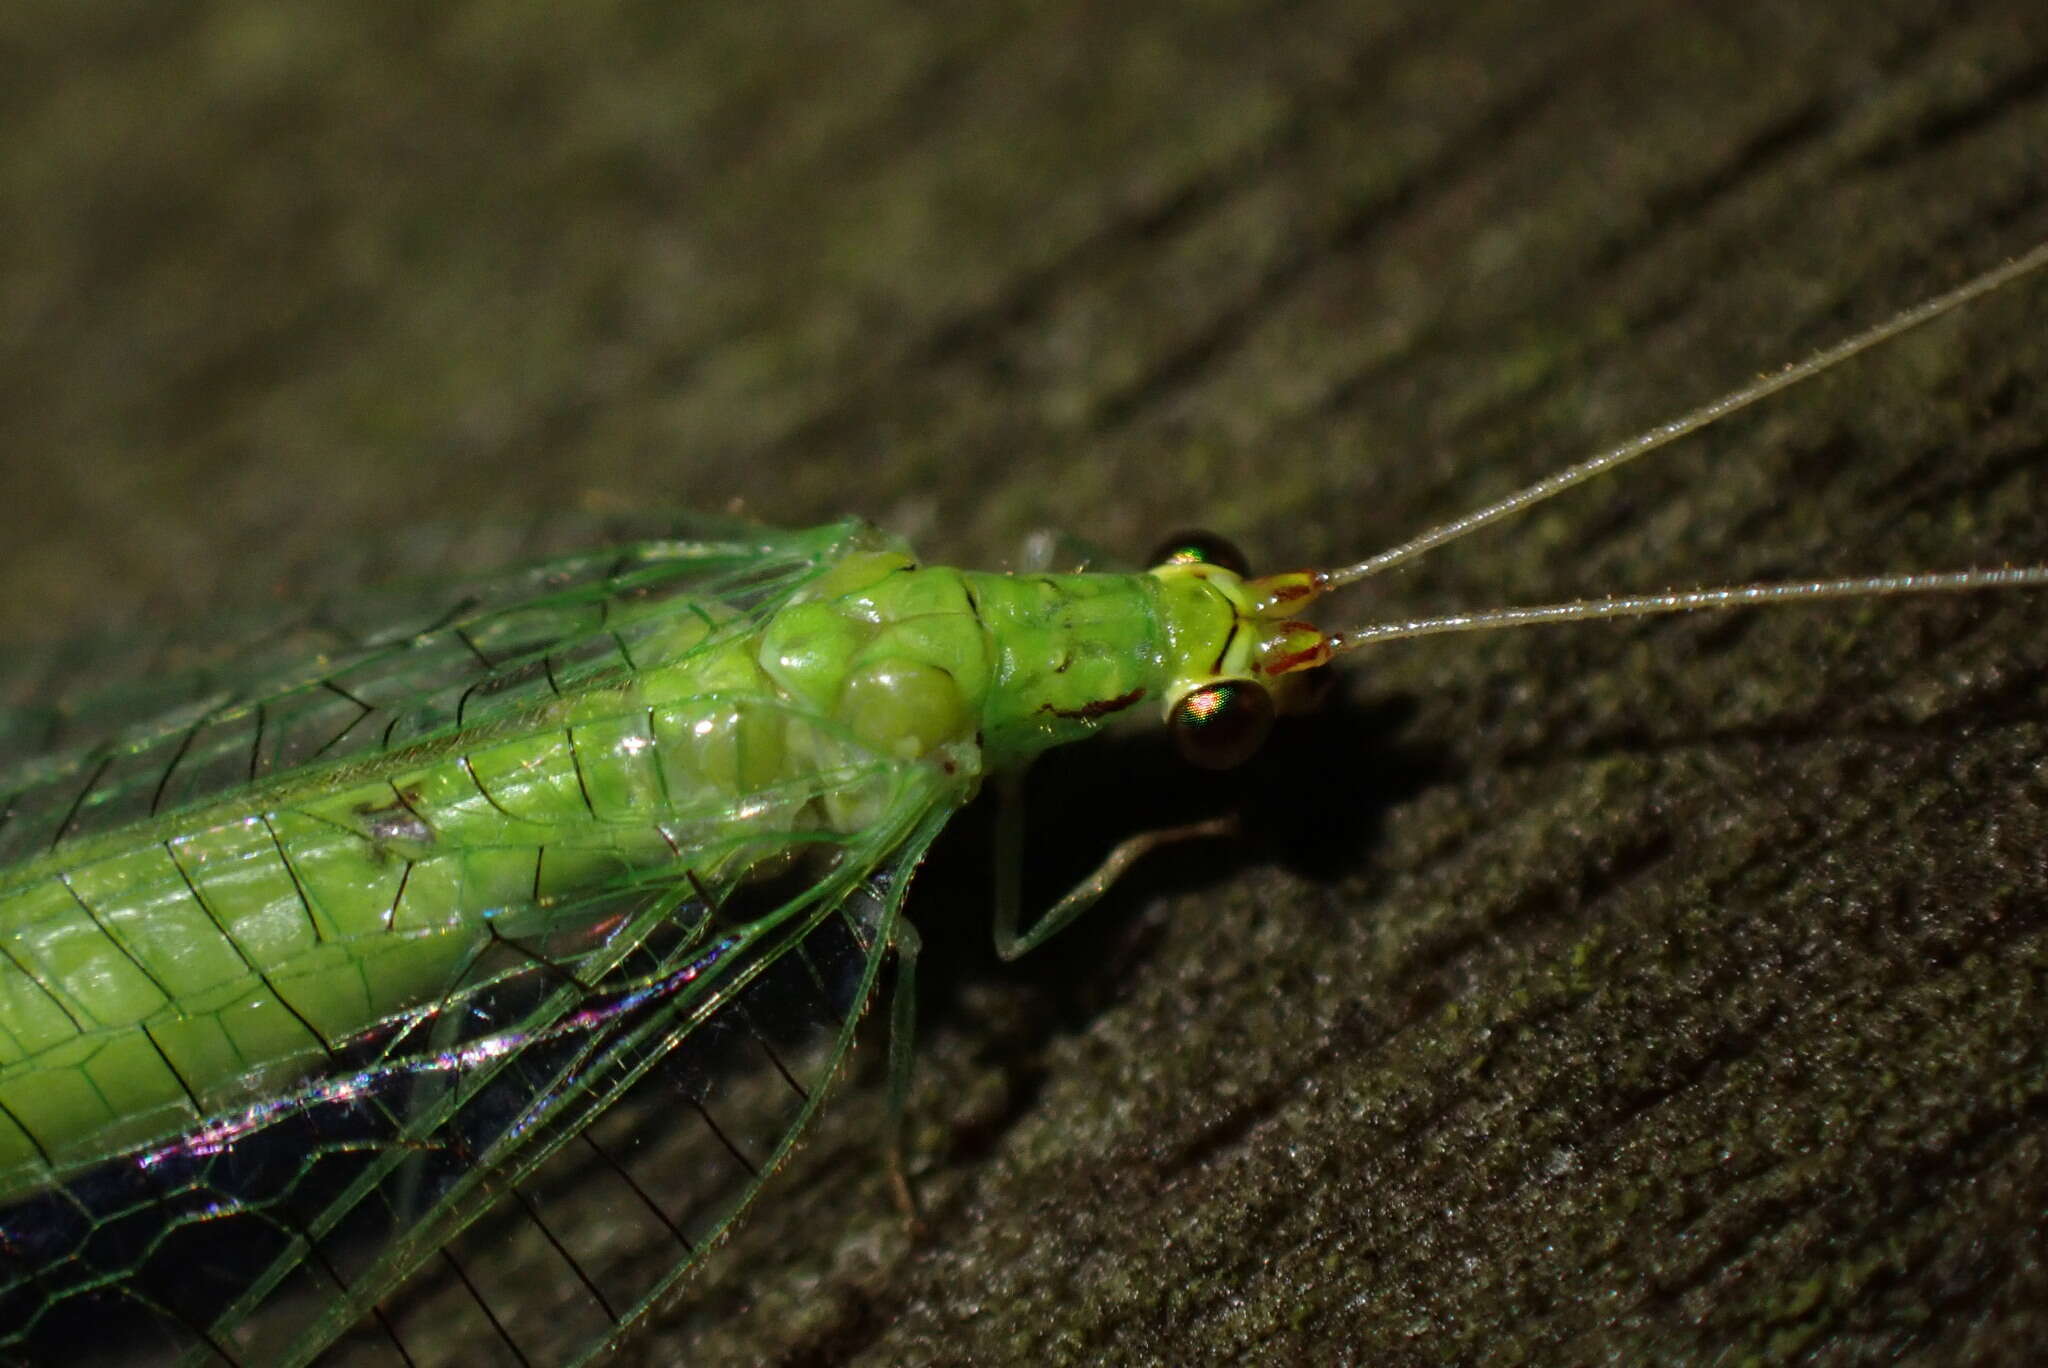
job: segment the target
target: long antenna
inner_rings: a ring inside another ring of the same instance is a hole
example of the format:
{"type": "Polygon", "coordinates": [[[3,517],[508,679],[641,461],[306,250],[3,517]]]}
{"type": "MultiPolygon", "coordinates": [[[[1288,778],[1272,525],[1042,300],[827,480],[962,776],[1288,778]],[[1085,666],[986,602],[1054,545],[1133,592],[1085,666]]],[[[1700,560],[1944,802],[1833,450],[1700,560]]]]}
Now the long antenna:
{"type": "Polygon", "coordinates": [[[1498,608],[1384,623],[1328,634],[1326,640],[1333,655],[1377,642],[1438,634],[1731,607],[1776,602],[2018,587],[2048,586],[2048,566],[1976,569],[1935,573],[1881,575],[1831,580],[1767,583],[1571,601],[1553,604],[1498,608]]]}
{"type": "MultiPolygon", "coordinates": [[[[1542,502],[1578,484],[1664,446],[1782,390],[1802,382],[1870,348],[1928,322],[2048,264],[2048,241],[2011,261],[1866,330],[1597,455],[1553,473],[1489,505],[1442,524],[1352,566],[1315,573],[1318,590],[1332,589],[1363,580],[1542,502]]],[[[1637,610],[1650,612],[1717,605],[1701,603],[1637,610]]],[[[1808,591],[1806,597],[1841,596],[1808,591]]],[[[1617,616],[1618,611],[1578,616],[1617,616]]],[[[1865,592],[1905,592],[1897,589],[1878,589],[1865,592]]],[[[1471,625],[1506,626],[1503,622],[1471,625]]],[[[1974,585],[1928,586],[1966,588],[1974,585]]],[[[1761,589],[1793,586],[1754,586],[1761,589]]]]}

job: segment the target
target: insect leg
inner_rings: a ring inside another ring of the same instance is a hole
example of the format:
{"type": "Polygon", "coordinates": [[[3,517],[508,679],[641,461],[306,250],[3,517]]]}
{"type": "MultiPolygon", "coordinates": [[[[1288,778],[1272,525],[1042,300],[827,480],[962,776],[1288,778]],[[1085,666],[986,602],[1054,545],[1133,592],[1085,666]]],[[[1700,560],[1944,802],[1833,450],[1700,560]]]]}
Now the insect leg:
{"type": "Polygon", "coordinates": [[[1156,848],[1188,840],[1235,835],[1240,828],[1236,813],[1182,825],[1142,832],[1118,842],[1096,868],[1037,918],[1028,929],[1020,932],[1023,827],[1022,774],[1000,776],[996,841],[994,941],[1000,958],[1013,960],[1037,947],[1097,902],[1136,860],[1156,848]]]}
{"type": "Polygon", "coordinates": [[[892,989],[888,1045],[886,1161],[892,1197],[914,1233],[923,1229],[915,1193],[908,1177],[903,1132],[914,1063],[916,980],[915,966],[922,944],[913,926],[900,918],[894,927],[895,979],[892,989]]]}

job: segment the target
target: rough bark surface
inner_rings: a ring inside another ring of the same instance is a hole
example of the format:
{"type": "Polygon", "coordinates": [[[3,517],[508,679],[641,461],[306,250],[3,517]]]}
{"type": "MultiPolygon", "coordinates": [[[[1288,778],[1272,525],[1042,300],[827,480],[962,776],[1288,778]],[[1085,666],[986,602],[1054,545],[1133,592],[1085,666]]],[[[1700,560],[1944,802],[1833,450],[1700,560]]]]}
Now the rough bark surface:
{"type": "MultiPolygon", "coordinates": [[[[364,572],[366,539],[403,524],[546,520],[567,507],[730,504],[780,524],[865,512],[944,560],[1001,565],[1034,527],[1057,526],[1134,556],[1174,525],[1218,526],[1270,565],[1362,554],[1647,426],[2048,237],[2048,9],[2034,3],[1678,4],[1645,0],[1103,5],[359,5],[16,0],[0,18],[1,626],[22,639],[206,605],[289,563],[331,580],[364,572]]],[[[2048,595],[2006,594],[1412,642],[1351,663],[1322,717],[1299,720],[1238,784],[1191,788],[1142,741],[1072,758],[1044,778],[1033,885],[1045,894],[1136,824],[1241,803],[1244,841],[1161,859],[1035,961],[992,963],[973,818],[912,900],[931,948],[913,1129],[930,1232],[911,1242],[883,1196],[872,1068],[857,1078],[737,1238],[619,1362],[2021,1363],[2048,1338],[2048,595]]],[[[1361,595],[1350,615],[1766,577],[2048,560],[2048,282],[2030,283],[1361,595]]]]}

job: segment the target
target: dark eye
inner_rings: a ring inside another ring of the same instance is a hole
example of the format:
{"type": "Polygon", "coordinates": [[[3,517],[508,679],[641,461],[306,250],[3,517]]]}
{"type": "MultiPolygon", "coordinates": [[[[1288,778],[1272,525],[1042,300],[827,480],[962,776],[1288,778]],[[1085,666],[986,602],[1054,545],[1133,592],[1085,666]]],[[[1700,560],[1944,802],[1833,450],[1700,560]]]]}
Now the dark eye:
{"type": "Polygon", "coordinates": [[[1199,686],[1180,699],[1171,712],[1168,726],[1184,758],[1198,767],[1218,770],[1236,767],[1255,753],[1271,729],[1276,710],[1271,695],[1264,687],[1250,680],[1222,680],[1199,686]]]}
{"type": "Polygon", "coordinates": [[[1227,539],[1206,531],[1193,530],[1180,533],[1164,541],[1146,563],[1150,566],[1195,563],[1215,565],[1243,577],[1250,576],[1249,563],[1241,551],[1227,539]]]}

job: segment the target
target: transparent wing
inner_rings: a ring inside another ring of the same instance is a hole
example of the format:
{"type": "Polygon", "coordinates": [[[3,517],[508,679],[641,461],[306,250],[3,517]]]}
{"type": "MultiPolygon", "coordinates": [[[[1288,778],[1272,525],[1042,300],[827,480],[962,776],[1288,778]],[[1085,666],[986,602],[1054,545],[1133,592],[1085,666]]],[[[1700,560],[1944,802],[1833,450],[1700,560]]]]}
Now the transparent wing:
{"type": "Polygon", "coordinates": [[[571,1363],[606,1343],[685,1273],[779,1167],[851,1046],[854,1026],[870,998],[910,872],[950,811],[910,781],[868,830],[831,838],[824,872],[761,889],[712,890],[686,879],[615,892],[590,906],[620,926],[604,947],[560,962],[510,950],[518,961],[354,1041],[338,1065],[255,1107],[215,1119],[170,1142],[119,1156],[0,1216],[0,1349],[38,1362],[297,1363],[311,1361],[394,1364],[571,1363]]]}
{"type": "MultiPolygon", "coordinates": [[[[105,1157],[0,1211],[0,1355],[55,1361],[305,1362],[325,1350],[370,1362],[480,1362],[492,1343],[512,1362],[563,1362],[606,1340],[684,1271],[773,1173],[850,1044],[852,1024],[868,1000],[906,878],[955,796],[920,769],[842,745],[842,762],[758,799],[782,812],[850,787],[875,796],[859,830],[782,829],[770,850],[719,810],[654,814],[677,859],[660,874],[628,873],[550,910],[542,933],[517,904],[499,910],[455,983],[341,1044],[327,1065],[149,1146],[105,1157]],[[540,1282],[574,1288],[573,1305],[534,1307],[527,1293],[540,1282]],[[740,877],[765,865],[789,867],[776,883],[740,877]],[[718,858],[749,842],[747,860],[718,858]]],[[[175,809],[317,787],[327,765],[489,725],[592,677],[637,669],[636,653],[692,612],[710,627],[698,650],[750,625],[840,556],[880,538],[849,523],[794,535],[752,528],[565,557],[416,591],[377,592],[322,605],[284,632],[155,649],[144,675],[92,678],[6,716],[0,737],[13,745],[0,854],[33,860],[87,833],[164,820],[175,809]]]]}
{"type": "Polygon", "coordinates": [[[93,634],[37,643],[10,643],[0,654],[0,773],[58,751],[108,740],[115,732],[208,696],[227,683],[256,694],[267,669],[305,665],[325,652],[403,636],[451,616],[469,595],[500,593],[509,604],[521,601],[520,581],[547,562],[577,558],[606,547],[621,555],[638,542],[698,544],[708,590],[719,551],[767,543],[770,557],[804,559],[806,541],[822,533],[789,533],[722,519],[678,515],[638,519],[553,518],[532,527],[463,524],[414,526],[319,556],[247,565],[234,583],[211,586],[203,613],[164,612],[149,603],[119,615],[93,634]]]}
{"type": "Polygon", "coordinates": [[[151,602],[121,612],[95,632],[67,639],[10,643],[0,653],[0,745],[12,737],[12,750],[0,750],[0,771],[56,748],[35,742],[37,724],[62,726],[70,746],[102,740],[123,724],[143,720],[151,697],[177,707],[227,680],[251,689],[265,666],[303,665],[320,651],[394,638],[450,617],[471,594],[486,611],[494,594],[509,605],[523,601],[524,582],[551,564],[614,558],[644,544],[666,548],[680,577],[701,572],[700,590],[713,589],[722,563],[804,562],[841,540],[872,541],[878,534],[854,521],[803,531],[766,528],[738,519],[675,511],[612,516],[555,512],[532,524],[426,523],[311,555],[264,559],[240,567],[233,582],[208,586],[203,610],[166,611],[151,602]]]}
{"type": "Polygon", "coordinates": [[[634,648],[661,627],[665,606],[684,599],[721,604],[734,631],[847,551],[881,542],[874,530],[852,521],[797,533],[732,524],[697,533],[562,556],[457,580],[339,595],[301,607],[285,626],[231,623],[202,638],[185,629],[129,644],[85,643],[39,653],[22,667],[0,712],[0,869],[88,834],[147,820],[185,805],[224,798],[299,767],[375,754],[450,728],[478,723],[606,670],[635,667],[634,648]]]}

